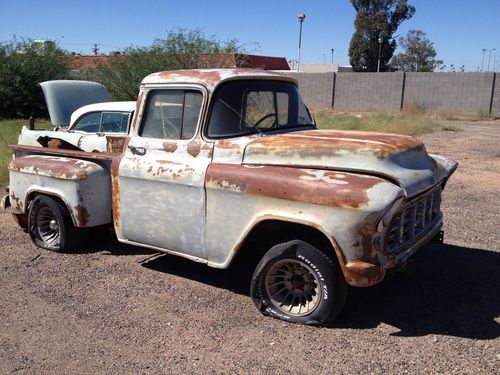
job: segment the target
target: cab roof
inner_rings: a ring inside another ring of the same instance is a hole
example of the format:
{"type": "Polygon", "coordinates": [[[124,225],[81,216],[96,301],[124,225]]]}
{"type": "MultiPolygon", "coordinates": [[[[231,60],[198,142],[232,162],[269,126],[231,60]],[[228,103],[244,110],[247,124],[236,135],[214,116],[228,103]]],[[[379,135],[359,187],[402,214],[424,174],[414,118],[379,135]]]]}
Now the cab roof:
{"type": "Polygon", "coordinates": [[[230,80],[243,79],[257,79],[278,80],[297,83],[295,79],[284,74],[271,71],[252,69],[245,69],[235,68],[233,69],[206,69],[178,70],[166,71],[154,73],[147,76],[143,79],[141,85],[155,84],[176,83],[201,84],[206,87],[209,91],[213,91],[220,83],[230,80]]]}

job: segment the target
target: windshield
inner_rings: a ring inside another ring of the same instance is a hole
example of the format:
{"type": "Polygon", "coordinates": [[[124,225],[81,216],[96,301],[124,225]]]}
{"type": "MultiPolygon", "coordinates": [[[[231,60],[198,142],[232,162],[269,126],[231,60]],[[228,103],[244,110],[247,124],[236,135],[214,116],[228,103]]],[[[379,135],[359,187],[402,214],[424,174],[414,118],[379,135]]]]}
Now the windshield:
{"type": "Polygon", "coordinates": [[[280,81],[239,80],[225,83],[215,92],[208,126],[207,135],[212,138],[232,137],[259,132],[263,133],[271,131],[315,125],[311,115],[302,101],[296,86],[291,83],[280,81]]]}

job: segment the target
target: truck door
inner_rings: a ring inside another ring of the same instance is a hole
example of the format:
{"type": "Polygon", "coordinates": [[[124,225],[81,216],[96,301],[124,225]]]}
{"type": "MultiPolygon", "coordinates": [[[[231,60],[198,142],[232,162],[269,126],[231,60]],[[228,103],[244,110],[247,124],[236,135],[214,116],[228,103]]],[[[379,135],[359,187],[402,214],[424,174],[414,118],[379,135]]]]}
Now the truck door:
{"type": "Polygon", "coordinates": [[[146,92],[146,104],[138,122],[139,129],[136,135],[131,137],[124,157],[119,165],[118,176],[119,198],[118,207],[119,217],[115,217],[115,228],[120,241],[142,244],[179,253],[199,259],[206,259],[204,243],[205,211],[205,193],[204,184],[207,167],[211,161],[213,144],[204,141],[200,135],[200,128],[202,108],[206,103],[207,92],[194,88],[153,89],[146,92]]]}

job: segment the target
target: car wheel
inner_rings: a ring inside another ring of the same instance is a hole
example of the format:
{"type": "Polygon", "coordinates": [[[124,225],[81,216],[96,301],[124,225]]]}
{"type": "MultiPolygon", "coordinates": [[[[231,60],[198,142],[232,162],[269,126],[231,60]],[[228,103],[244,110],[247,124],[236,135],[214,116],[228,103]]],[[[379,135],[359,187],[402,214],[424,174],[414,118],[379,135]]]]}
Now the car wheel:
{"type": "Polygon", "coordinates": [[[273,247],[266,253],[257,266],[252,277],[251,296],[256,306],[263,314],[287,321],[303,324],[314,325],[326,325],[332,322],[339,314],[346,300],[348,288],[338,264],[321,251],[307,243],[299,240],[293,240],[273,247]]]}
{"type": "Polygon", "coordinates": [[[57,201],[47,196],[39,195],[33,201],[30,206],[28,218],[28,230],[32,241],[38,247],[57,252],[67,251],[76,244],[77,236],[76,229],[73,225],[67,209],[57,201]]]}

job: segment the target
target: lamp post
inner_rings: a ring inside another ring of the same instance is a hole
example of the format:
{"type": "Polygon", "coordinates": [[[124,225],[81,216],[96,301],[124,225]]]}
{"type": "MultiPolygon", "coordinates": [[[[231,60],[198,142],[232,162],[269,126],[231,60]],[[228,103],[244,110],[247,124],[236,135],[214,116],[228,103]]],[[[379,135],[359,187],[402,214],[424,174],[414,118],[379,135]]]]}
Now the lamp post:
{"type": "Polygon", "coordinates": [[[334,52],[334,48],[331,48],[331,62],[333,65],[333,58],[334,52]]]}
{"type": "Polygon", "coordinates": [[[379,46],[378,55],[378,59],[377,72],[380,72],[380,68],[381,54],[381,48],[382,42],[383,40],[381,36],[379,36],[378,40],[379,46]]]}
{"type": "Polygon", "coordinates": [[[484,48],[482,50],[482,61],[481,68],[481,72],[483,71],[484,63],[484,59],[485,53],[487,50],[488,49],[484,48]]]}
{"type": "Polygon", "coordinates": [[[496,48],[493,48],[489,50],[488,65],[487,71],[489,71],[490,66],[491,54],[492,51],[496,51],[496,48]]]}
{"type": "Polygon", "coordinates": [[[305,18],[305,14],[304,13],[300,13],[298,16],[299,24],[300,24],[299,33],[298,49],[297,68],[297,72],[301,71],[300,70],[301,49],[301,43],[302,29],[302,25],[305,18]]]}

